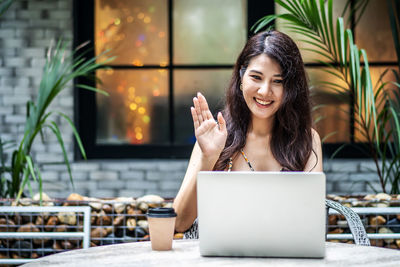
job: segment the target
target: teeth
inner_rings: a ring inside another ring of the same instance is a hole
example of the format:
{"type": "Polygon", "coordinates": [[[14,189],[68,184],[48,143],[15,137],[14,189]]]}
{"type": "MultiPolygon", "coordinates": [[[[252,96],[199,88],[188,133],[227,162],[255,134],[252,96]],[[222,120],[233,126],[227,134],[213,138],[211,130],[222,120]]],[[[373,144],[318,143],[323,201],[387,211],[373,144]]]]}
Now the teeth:
{"type": "Polygon", "coordinates": [[[255,99],[257,103],[264,105],[268,105],[272,103],[274,101],[263,101],[259,99],[255,99]]]}

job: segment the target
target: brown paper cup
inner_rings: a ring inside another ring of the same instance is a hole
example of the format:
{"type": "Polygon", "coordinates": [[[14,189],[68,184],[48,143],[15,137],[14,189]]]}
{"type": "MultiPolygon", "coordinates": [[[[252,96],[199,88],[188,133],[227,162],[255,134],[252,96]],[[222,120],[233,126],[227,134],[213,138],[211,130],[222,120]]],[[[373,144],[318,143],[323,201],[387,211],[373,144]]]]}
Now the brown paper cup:
{"type": "Polygon", "coordinates": [[[149,209],[147,214],[148,218],[149,229],[151,245],[153,250],[163,251],[172,249],[172,242],[174,234],[176,214],[173,208],[153,208],[149,209]]]}
{"type": "Polygon", "coordinates": [[[153,250],[160,250],[158,251],[171,250],[172,248],[172,242],[174,234],[175,222],[176,217],[166,218],[153,218],[149,217],[148,219],[150,236],[151,244],[153,250]]]}

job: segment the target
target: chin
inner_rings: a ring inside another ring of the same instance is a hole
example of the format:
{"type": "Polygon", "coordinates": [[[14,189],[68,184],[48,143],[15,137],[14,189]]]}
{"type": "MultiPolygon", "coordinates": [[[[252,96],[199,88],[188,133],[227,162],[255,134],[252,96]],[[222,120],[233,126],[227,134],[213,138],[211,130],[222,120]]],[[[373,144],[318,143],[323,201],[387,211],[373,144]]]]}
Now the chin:
{"type": "Polygon", "coordinates": [[[265,119],[265,120],[273,118],[275,115],[275,113],[271,114],[254,114],[253,112],[253,117],[256,117],[258,119],[265,119]]]}

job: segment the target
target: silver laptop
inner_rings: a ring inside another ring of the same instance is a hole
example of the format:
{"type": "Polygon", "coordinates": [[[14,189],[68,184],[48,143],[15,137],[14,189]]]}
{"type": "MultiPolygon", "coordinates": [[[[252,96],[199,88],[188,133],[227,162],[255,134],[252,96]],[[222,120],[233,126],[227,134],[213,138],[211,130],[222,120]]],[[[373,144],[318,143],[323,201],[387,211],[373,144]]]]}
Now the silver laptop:
{"type": "Polygon", "coordinates": [[[285,172],[199,172],[197,179],[197,192],[200,254],[204,256],[237,256],[260,257],[304,257],[321,258],[325,256],[325,234],[326,220],[325,197],[325,173],[285,172]]]}

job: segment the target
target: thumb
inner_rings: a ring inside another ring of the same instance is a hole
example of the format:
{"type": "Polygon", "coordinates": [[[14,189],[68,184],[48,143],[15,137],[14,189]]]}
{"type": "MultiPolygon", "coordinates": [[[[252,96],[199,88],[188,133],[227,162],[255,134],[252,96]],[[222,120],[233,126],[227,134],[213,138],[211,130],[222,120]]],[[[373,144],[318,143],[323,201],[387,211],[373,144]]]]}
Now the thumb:
{"type": "Polygon", "coordinates": [[[219,112],[217,116],[218,123],[219,125],[219,129],[222,131],[226,131],[226,123],[221,112],[219,112]]]}

